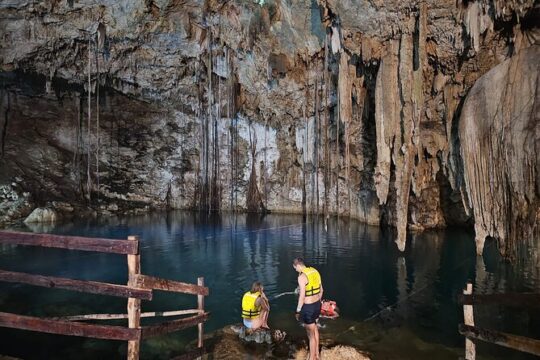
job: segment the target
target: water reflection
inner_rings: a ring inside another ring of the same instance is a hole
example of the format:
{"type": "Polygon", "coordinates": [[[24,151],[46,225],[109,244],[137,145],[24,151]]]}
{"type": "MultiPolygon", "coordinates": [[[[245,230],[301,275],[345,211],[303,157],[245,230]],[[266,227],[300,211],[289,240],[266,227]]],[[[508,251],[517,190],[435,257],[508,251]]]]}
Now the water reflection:
{"type": "MultiPolygon", "coordinates": [[[[240,320],[240,297],[255,279],[262,281],[270,298],[295,289],[297,276],[290,263],[294,257],[301,256],[322,273],[326,297],[336,300],[343,314],[340,319],[326,324],[322,334],[360,345],[382,357],[418,358],[456,358],[462,351],[463,339],[457,332],[457,324],[462,321],[462,308],[454,301],[468,280],[475,282],[475,292],[540,291],[538,253],[515,267],[499,258],[495,246],[487,245],[484,257],[477,257],[471,234],[463,230],[451,230],[410,235],[405,253],[397,251],[391,231],[344,219],[329,218],[327,229],[319,219],[292,215],[232,215],[211,216],[199,213],[174,212],[121,218],[108,218],[59,225],[50,231],[54,233],[119,238],[136,235],[141,237],[142,273],[190,282],[203,275],[212,292],[205,304],[213,314],[205,329],[211,331],[240,320]]],[[[0,248],[0,267],[5,269],[120,283],[127,281],[126,259],[121,256],[46,249],[4,246],[0,248]]],[[[102,312],[125,312],[125,300],[0,283],[0,310],[42,316],[102,312]]],[[[82,348],[87,357],[121,358],[125,350],[124,346],[108,342],[41,335],[1,329],[3,353],[35,359],[52,349],[62,349],[54,358],[68,358],[82,348]]],[[[540,338],[540,323],[538,314],[512,309],[489,308],[475,309],[475,315],[482,326],[540,338]]],[[[272,301],[270,325],[279,327],[293,334],[302,334],[292,315],[297,300],[292,294],[272,301]]],[[[146,357],[165,357],[182,349],[185,344],[194,339],[194,334],[188,331],[144,344],[143,350],[146,357]]],[[[157,293],[153,301],[143,303],[144,311],[171,310],[193,307],[196,300],[191,296],[157,293]]],[[[520,360],[528,357],[487,345],[482,351],[487,357],[510,356],[520,360]]]]}

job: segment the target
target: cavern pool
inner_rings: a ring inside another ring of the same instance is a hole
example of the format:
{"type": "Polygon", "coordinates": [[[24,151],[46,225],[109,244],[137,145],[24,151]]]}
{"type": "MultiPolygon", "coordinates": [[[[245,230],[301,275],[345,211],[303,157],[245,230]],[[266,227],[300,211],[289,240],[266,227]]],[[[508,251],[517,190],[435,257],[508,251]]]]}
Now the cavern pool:
{"type": "MultiPolygon", "coordinates": [[[[255,279],[262,281],[271,300],[270,325],[300,336],[303,330],[294,320],[295,296],[286,295],[274,300],[275,295],[295,289],[296,275],[290,263],[294,257],[301,256],[318,268],[323,277],[326,297],[337,301],[342,315],[339,319],[325,322],[321,333],[343,343],[354,344],[372,353],[375,359],[458,359],[463,353],[464,338],[457,333],[458,323],[462,322],[462,309],[455,301],[468,279],[474,281],[476,293],[511,292],[540,292],[540,268],[537,248],[525,262],[512,265],[500,258],[493,242],[488,242],[483,258],[476,258],[473,236],[468,230],[456,229],[410,235],[405,253],[400,253],[394,245],[391,231],[347,220],[331,218],[326,229],[321,221],[294,215],[278,215],[256,216],[224,214],[218,217],[185,212],[173,212],[129,217],[79,221],[48,228],[39,227],[21,230],[125,239],[129,234],[141,237],[142,273],[194,283],[198,276],[204,276],[212,294],[205,301],[211,317],[204,327],[208,333],[239,321],[241,296],[255,279]]],[[[127,277],[125,256],[29,247],[0,246],[0,269],[125,284],[127,277]]],[[[126,299],[12,284],[0,283],[0,311],[40,316],[74,315],[96,313],[125,313],[126,299]]],[[[104,359],[125,358],[126,343],[41,334],[0,328],[0,354],[29,359],[104,359]]],[[[540,339],[540,313],[496,306],[475,307],[475,322],[482,327],[540,339]]],[[[186,345],[196,339],[195,329],[191,329],[143,342],[142,358],[159,359],[182,353],[186,345]]],[[[143,302],[143,311],[174,310],[196,307],[196,297],[155,292],[153,302],[143,302]]],[[[477,352],[484,359],[530,359],[534,357],[490,345],[479,344],[477,352]]]]}

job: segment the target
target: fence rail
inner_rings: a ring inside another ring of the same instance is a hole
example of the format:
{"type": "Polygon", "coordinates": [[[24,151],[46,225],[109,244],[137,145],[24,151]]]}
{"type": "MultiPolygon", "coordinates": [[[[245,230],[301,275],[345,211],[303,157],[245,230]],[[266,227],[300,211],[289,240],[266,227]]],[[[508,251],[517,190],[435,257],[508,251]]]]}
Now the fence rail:
{"type": "Polygon", "coordinates": [[[57,248],[73,250],[88,251],[107,253],[124,254],[139,254],[139,241],[120,240],[97,238],[90,238],[74,236],[67,236],[44,234],[0,231],[0,243],[57,248]]]}
{"type": "Polygon", "coordinates": [[[471,283],[468,283],[462,294],[458,294],[458,303],[463,304],[465,324],[460,324],[458,329],[460,334],[466,336],[465,353],[465,360],[475,360],[476,354],[476,347],[473,340],[479,340],[490,343],[539,356],[540,356],[540,340],[525,337],[486,329],[475,326],[473,310],[473,305],[496,304],[514,307],[522,307],[527,308],[540,307],[540,294],[527,293],[515,294],[473,294],[473,287],[471,283]]]}
{"type": "Polygon", "coordinates": [[[479,340],[495,344],[535,355],[540,356],[540,340],[537,340],[521,336],[490,330],[479,328],[477,327],[460,324],[459,329],[459,333],[470,339],[479,340]]]}
{"type": "Polygon", "coordinates": [[[36,246],[127,255],[127,262],[129,279],[127,285],[113,284],[93,281],[72,279],[0,270],[0,281],[17,283],[89,293],[127,298],[127,314],[92,314],[43,318],[0,312],[0,327],[4,327],[55,334],[112,340],[128,341],[128,360],[138,359],[140,354],[140,342],[146,338],[162,335],[198,325],[198,348],[177,358],[192,359],[205,353],[203,345],[203,323],[209,318],[209,313],[204,311],[204,297],[209,295],[209,289],[204,286],[204,280],[201,276],[196,284],[185,283],[141,274],[139,247],[139,239],[135,236],[129,236],[127,240],[119,240],[16,232],[0,231],[0,244],[36,246]],[[197,309],[149,312],[141,313],[141,300],[152,300],[154,290],[197,295],[197,309]],[[158,324],[147,326],[141,326],[141,318],[178,316],[193,315],[158,324]],[[79,321],[106,320],[127,318],[129,327],[93,324],[79,321]]]}
{"type": "Polygon", "coordinates": [[[64,278],[23,273],[0,270],[0,281],[19,283],[43,287],[64,289],[81,292],[105,295],[130,298],[129,297],[146,300],[152,300],[152,291],[144,288],[139,288],[122,285],[97,282],[91,281],[70,279],[64,278]]]}

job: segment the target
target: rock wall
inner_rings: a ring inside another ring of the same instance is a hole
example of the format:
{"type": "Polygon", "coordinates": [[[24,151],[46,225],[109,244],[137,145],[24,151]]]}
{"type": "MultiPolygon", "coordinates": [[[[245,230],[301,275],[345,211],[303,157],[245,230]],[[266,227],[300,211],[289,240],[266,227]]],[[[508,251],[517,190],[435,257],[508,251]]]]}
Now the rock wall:
{"type": "Polygon", "coordinates": [[[274,211],[350,216],[369,223],[396,225],[398,247],[404,250],[407,231],[475,223],[475,230],[486,229],[485,221],[476,222],[477,190],[467,184],[464,172],[470,169],[462,160],[459,114],[467,93],[479,77],[498,64],[538,43],[539,8],[533,1],[507,2],[396,1],[370,2],[351,0],[264,1],[263,5],[247,0],[228,1],[124,0],[115,1],[58,0],[45,2],[0,2],[1,110],[0,183],[11,184],[16,177],[21,192],[29,192],[36,207],[70,203],[75,212],[113,213],[161,208],[183,208],[203,210],[274,211]]]}

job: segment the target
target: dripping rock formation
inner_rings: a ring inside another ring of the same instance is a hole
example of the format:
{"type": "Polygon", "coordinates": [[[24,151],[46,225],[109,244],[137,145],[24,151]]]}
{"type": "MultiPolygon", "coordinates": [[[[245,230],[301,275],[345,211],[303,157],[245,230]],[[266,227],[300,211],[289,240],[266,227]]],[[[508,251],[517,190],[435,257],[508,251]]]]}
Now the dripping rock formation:
{"type": "Polygon", "coordinates": [[[348,216],[369,223],[395,226],[397,247],[404,250],[407,231],[474,224],[480,254],[486,237],[498,238],[501,251],[512,257],[522,241],[538,229],[540,184],[538,178],[538,44],[539,4],[533,1],[401,1],[311,0],[285,1],[119,0],[113,1],[58,0],[52,1],[0,1],[0,186],[5,190],[0,203],[2,225],[24,217],[37,207],[63,217],[86,213],[105,214],[167,209],[298,212],[309,214],[348,216]]]}

